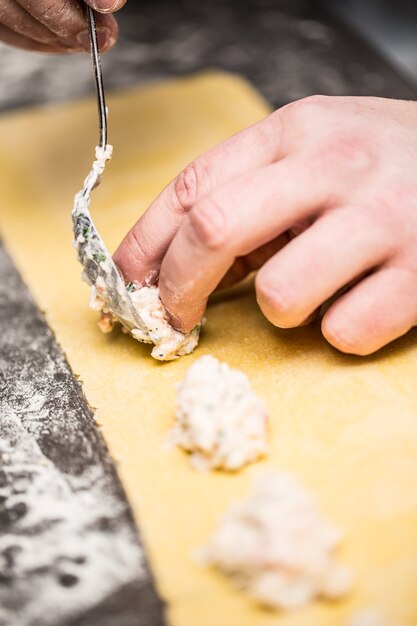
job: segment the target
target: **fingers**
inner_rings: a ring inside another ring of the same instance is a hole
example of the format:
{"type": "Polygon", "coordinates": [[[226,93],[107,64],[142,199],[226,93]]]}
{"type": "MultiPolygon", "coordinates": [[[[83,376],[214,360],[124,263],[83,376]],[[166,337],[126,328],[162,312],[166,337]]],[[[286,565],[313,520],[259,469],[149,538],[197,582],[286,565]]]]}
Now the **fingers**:
{"type": "MultiPolygon", "coordinates": [[[[90,50],[89,35],[85,14],[82,3],[74,2],[68,2],[68,0],[56,0],[52,2],[48,0],[16,0],[18,4],[38,22],[43,25],[63,43],[63,45],[74,50],[90,50]]],[[[115,43],[118,33],[117,22],[113,16],[98,14],[96,18],[99,43],[101,51],[106,51],[115,43]]]]}
{"type": "Polygon", "coordinates": [[[310,215],[326,204],[327,192],[323,179],[314,180],[314,173],[307,165],[291,158],[267,166],[254,173],[231,182],[218,191],[204,198],[194,207],[174,238],[162,263],[159,283],[162,300],[171,315],[174,326],[185,331],[190,330],[202,316],[208,297],[238,257],[248,254],[287,231],[293,223],[310,215]]]}
{"type": "Polygon", "coordinates": [[[342,296],[327,312],[322,321],[322,331],[327,340],[335,347],[343,352],[360,355],[369,355],[395,339],[403,335],[417,323],[417,276],[415,272],[401,268],[388,266],[363,280],[349,292],[342,296]]]}
{"type": "Polygon", "coordinates": [[[257,270],[264,265],[267,261],[290,241],[290,235],[287,233],[286,233],[269,242],[248,255],[243,257],[237,257],[233,265],[222,279],[217,287],[219,290],[228,288],[232,286],[236,283],[242,280],[252,272],[257,270]]]}
{"type": "Polygon", "coordinates": [[[54,43],[45,44],[19,34],[12,30],[0,24],[0,40],[9,45],[23,49],[28,50],[46,53],[62,53],[71,52],[72,50],[67,48],[58,40],[54,43]]]}
{"type": "Polygon", "coordinates": [[[172,240],[187,214],[196,203],[213,190],[247,172],[258,169],[279,159],[284,153],[285,147],[282,141],[277,117],[271,116],[235,135],[198,158],[167,186],[127,235],[115,253],[114,259],[127,280],[141,283],[154,282],[158,275],[161,262],[172,240]]]}
{"type": "Polygon", "coordinates": [[[57,46],[61,45],[56,35],[51,32],[48,28],[36,20],[21,6],[13,0],[0,0],[0,24],[24,38],[48,45],[57,46]]]}
{"type": "Polygon", "coordinates": [[[257,299],[261,309],[265,315],[274,325],[285,328],[298,326],[329,298],[341,288],[360,275],[379,265],[389,257],[390,251],[386,245],[386,229],[379,224],[373,222],[360,211],[349,208],[330,210],[267,262],[258,273],[256,280],[257,299]]]}

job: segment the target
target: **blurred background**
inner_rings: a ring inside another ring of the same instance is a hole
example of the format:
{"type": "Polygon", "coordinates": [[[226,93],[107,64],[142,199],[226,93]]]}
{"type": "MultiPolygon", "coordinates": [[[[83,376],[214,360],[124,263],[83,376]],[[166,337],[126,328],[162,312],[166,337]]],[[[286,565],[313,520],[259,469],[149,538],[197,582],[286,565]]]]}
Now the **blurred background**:
{"type": "MultiPolygon", "coordinates": [[[[104,59],[105,80],[107,88],[119,88],[146,81],[193,72],[203,68],[218,68],[242,74],[254,83],[272,105],[276,106],[315,93],[335,95],[373,95],[403,98],[417,98],[417,2],[412,0],[212,0],[203,3],[192,0],[129,0],[119,15],[121,34],[119,43],[104,59]]],[[[93,92],[91,69],[87,54],[56,57],[19,51],[0,44],[0,111],[30,104],[71,99],[93,92]]]]}

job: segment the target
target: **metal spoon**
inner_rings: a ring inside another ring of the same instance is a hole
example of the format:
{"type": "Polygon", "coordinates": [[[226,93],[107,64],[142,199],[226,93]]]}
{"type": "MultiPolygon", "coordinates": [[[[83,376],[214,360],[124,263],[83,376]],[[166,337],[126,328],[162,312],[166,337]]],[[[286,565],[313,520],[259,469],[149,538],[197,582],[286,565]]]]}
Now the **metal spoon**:
{"type": "MultiPolygon", "coordinates": [[[[126,327],[130,330],[139,329],[146,333],[147,329],[133,304],[127,287],[121,274],[112,259],[92,220],[89,210],[91,192],[100,182],[100,178],[104,171],[106,163],[111,157],[112,147],[107,144],[107,114],[99,49],[94,11],[88,5],[86,9],[91,43],[91,49],[96,87],[99,116],[100,138],[99,147],[96,148],[96,157],[91,170],[84,182],[83,189],[76,195],[72,215],[75,247],[78,253],[78,259],[84,268],[84,276],[87,282],[97,288],[98,294],[112,314],[126,327]]],[[[129,290],[134,291],[135,287],[131,285],[129,290]]]]}

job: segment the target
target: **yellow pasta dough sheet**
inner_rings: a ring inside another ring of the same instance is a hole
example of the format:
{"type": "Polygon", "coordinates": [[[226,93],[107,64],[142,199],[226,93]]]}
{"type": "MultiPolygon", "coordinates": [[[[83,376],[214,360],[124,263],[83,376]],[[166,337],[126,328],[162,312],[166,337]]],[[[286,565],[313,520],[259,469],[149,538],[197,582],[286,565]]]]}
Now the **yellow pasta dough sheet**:
{"type": "MultiPolygon", "coordinates": [[[[167,603],[167,622],[173,626],[340,626],[360,607],[378,607],[404,624],[417,624],[417,336],[415,331],[371,358],[358,358],[340,354],[324,342],[318,326],[282,331],[271,326],[260,313],[251,287],[213,299],[200,345],[193,355],[164,365],[150,358],[150,348],[117,331],[103,336],[96,326],[96,314],[88,309],[88,287],[80,281],[80,269],[73,249],[70,213],[74,194],[91,166],[97,134],[96,103],[92,100],[5,115],[0,120],[0,225],[5,244],[59,342],[92,405],[140,527],[159,592],[167,603]],[[245,496],[256,475],[270,469],[292,472],[316,496],[323,515],[342,529],[345,535],[339,558],[355,572],[355,587],[345,602],[319,603],[293,613],[272,613],[255,606],[227,580],[193,560],[193,552],[206,541],[222,513],[232,502],[245,496]],[[266,401],[271,416],[270,457],[234,475],[194,472],[185,453],[177,449],[164,450],[165,435],[173,423],[175,386],[196,358],[209,353],[246,372],[257,392],[266,401]]],[[[254,89],[240,78],[220,73],[210,73],[199,76],[154,84],[109,96],[111,142],[115,154],[92,201],[92,214],[109,250],[113,250],[126,232],[164,185],[198,154],[269,113],[267,106],[254,89]]]]}

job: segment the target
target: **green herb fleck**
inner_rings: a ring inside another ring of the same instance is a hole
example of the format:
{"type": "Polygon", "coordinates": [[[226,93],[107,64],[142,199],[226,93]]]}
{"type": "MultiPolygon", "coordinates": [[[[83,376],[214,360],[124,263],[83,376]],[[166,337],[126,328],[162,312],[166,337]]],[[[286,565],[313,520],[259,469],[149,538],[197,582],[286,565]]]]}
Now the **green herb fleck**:
{"type": "Polygon", "coordinates": [[[134,282],[129,282],[126,286],[126,288],[128,292],[132,292],[136,291],[136,286],[134,282]]]}
{"type": "Polygon", "coordinates": [[[100,252],[97,252],[92,255],[94,260],[96,263],[100,263],[105,261],[106,260],[106,256],[104,253],[100,252]]]}
{"type": "Polygon", "coordinates": [[[85,240],[86,239],[88,238],[89,231],[89,227],[88,225],[84,225],[82,229],[82,234],[85,240]]]}

